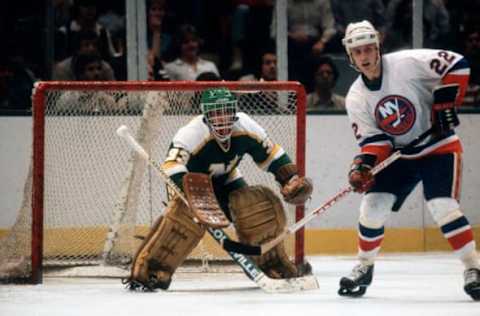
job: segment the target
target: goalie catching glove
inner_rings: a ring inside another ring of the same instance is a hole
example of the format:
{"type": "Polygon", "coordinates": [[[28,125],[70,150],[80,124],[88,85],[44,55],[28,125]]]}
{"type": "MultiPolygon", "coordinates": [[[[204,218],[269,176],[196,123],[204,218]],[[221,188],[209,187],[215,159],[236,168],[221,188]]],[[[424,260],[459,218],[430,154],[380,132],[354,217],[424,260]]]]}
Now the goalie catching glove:
{"type": "Polygon", "coordinates": [[[376,159],[376,155],[366,154],[360,154],[355,157],[348,175],[350,185],[352,186],[354,192],[363,193],[369,190],[374,184],[374,177],[371,171],[375,163],[376,159]]]}
{"type": "Polygon", "coordinates": [[[451,130],[455,127],[459,125],[459,121],[455,106],[455,101],[458,93],[459,85],[457,84],[449,84],[436,87],[433,92],[434,102],[432,109],[432,123],[437,133],[441,134],[445,134],[451,130]]]}
{"type": "Polygon", "coordinates": [[[295,164],[288,164],[279,168],[277,172],[276,177],[277,181],[282,185],[281,192],[285,202],[295,205],[301,205],[305,203],[311,196],[313,189],[313,185],[311,179],[306,177],[302,177],[298,176],[297,172],[297,168],[295,164]]]}

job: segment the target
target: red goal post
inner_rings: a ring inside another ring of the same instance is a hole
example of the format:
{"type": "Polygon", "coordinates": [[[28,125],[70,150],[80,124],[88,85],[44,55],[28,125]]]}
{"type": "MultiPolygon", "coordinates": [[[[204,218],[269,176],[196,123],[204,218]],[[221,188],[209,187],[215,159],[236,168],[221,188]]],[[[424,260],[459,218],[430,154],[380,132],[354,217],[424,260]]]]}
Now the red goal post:
{"type": "MultiPolygon", "coordinates": [[[[33,109],[33,155],[31,177],[26,184],[26,196],[14,224],[4,240],[0,240],[0,279],[21,279],[40,284],[44,266],[119,264],[125,265],[133,255],[139,241],[135,236],[144,235],[150,225],[159,215],[167,194],[164,183],[150,175],[148,167],[136,157],[115,135],[116,128],[124,123],[134,131],[134,135],[156,161],[162,161],[174,133],[194,116],[199,114],[199,92],[210,87],[227,87],[237,94],[239,101],[239,110],[247,112],[265,128],[273,141],[280,144],[297,164],[301,174],[305,174],[305,112],[306,96],[303,86],[295,82],[131,82],[38,82],[32,95],[33,109]],[[16,268],[12,275],[11,262],[21,262],[22,268],[16,268]],[[21,269],[26,270],[17,275],[21,269]]],[[[242,161],[240,168],[249,184],[266,184],[278,193],[278,187],[273,178],[253,165],[252,161],[242,161]]],[[[202,260],[224,259],[218,247],[205,237],[191,258],[202,260]]],[[[304,233],[302,228],[291,242],[289,254],[299,263],[304,258],[304,233]]],[[[290,224],[302,218],[304,214],[302,206],[292,210],[286,209],[290,224]]]]}

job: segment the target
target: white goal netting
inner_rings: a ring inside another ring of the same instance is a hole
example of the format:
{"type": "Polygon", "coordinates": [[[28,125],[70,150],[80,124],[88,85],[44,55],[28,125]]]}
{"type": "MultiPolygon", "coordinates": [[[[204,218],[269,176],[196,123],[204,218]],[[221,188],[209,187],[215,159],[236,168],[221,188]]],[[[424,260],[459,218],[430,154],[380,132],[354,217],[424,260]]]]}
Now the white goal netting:
{"type": "MultiPolygon", "coordinates": [[[[151,225],[164,209],[167,196],[165,184],[145,162],[136,156],[115,132],[120,125],[127,125],[135,137],[156,161],[162,162],[172,138],[178,129],[199,113],[199,91],[215,83],[49,83],[45,82],[38,85],[34,93],[34,158],[25,187],[24,198],[15,223],[0,241],[0,279],[29,278],[32,273],[32,257],[41,256],[44,266],[60,267],[67,266],[128,266],[136,249],[151,225]],[[39,246],[35,227],[40,228],[43,236],[43,249],[39,246]],[[36,217],[43,212],[43,226],[36,217]]],[[[237,93],[240,110],[249,114],[266,129],[272,139],[284,147],[293,160],[303,164],[304,128],[304,91],[298,84],[222,83],[218,86],[227,86],[237,93]]],[[[207,234],[189,259],[201,262],[204,267],[210,262],[229,258],[207,234]]],[[[248,183],[268,185],[278,194],[278,188],[272,175],[261,170],[247,157],[239,166],[248,183]]],[[[290,223],[295,222],[295,209],[285,206],[290,223]]],[[[296,256],[294,242],[292,238],[288,243],[289,254],[296,256]]]]}

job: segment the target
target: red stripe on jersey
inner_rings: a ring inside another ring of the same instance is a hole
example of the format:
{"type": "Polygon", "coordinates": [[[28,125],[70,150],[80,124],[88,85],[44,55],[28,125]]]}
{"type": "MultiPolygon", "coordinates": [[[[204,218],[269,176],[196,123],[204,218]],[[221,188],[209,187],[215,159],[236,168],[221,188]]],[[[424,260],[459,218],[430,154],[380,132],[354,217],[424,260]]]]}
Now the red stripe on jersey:
{"type": "Polygon", "coordinates": [[[454,180],[452,194],[453,192],[453,198],[454,198],[458,201],[460,200],[461,184],[462,173],[463,161],[462,154],[460,153],[455,153],[454,156],[454,180]]]}
{"type": "Polygon", "coordinates": [[[429,155],[439,154],[456,153],[461,153],[463,152],[463,148],[461,144],[460,140],[456,139],[458,140],[453,141],[442,146],[429,153],[429,155]]]}
{"type": "Polygon", "coordinates": [[[473,240],[473,233],[471,229],[469,229],[460,233],[449,238],[448,237],[448,241],[451,246],[454,250],[458,250],[473,240]]]}
{"type": "Polygon", "coordinates": [[[392,148],[390,145],[366,145],[361,148],[361,152],[364,154],[372,154],[376,156],[377,157],[376,164],[380,163],[384,160],[391,154],[392,148]]]}
{"type": "Polygon", "coordinates": [[[383,237],[378,239],[374,241],[369,241],[363,240],[360,236],[359,239],[359,248],[363,251],[370,251],[380,246],[381,242],[383,241],[383,237]]]}
{"type": "Polygon", "coordinates": [[[463,105],[463,100],[465,95],[468,84],[469,79],[469,75],[461,74],[447,74],[442,79],[442,84],[448,84],[457,83],[460,85],[459,88],[459,92],[457,96],[455,104],[459,107],[462,103],[463,105]]]}

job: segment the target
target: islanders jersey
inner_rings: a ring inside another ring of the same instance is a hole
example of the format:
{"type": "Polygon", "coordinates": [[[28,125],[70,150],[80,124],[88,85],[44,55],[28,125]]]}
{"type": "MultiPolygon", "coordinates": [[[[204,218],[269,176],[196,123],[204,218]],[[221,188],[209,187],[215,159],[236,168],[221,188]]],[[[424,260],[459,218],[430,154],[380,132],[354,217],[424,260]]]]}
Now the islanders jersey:
{"type": "MultiPolygon", "coordinates": [[[[460,83],[460,88],[456,101],[457,105],[461,104],[468,82],[470,70],[466,61],[461,55],[450,51],[426,49],[413,49],[382,55],[382,75],[378,82],[370,82],[362,76],[358,77],[351,87],[346,98],[346,109],[356,138],[362,152],[377,155],[377,162],[385,159],[390,153],[393,148],[400,148],[408,144],[432,126],[433,89],[437,86],[452,83],[460,83]]],[[[438,137],[430,137],[412,150],[407,157],[413,159],[427,155],[462,151],[460,140],[452,130],[449,134],[438,137]]]]}
{"type": "Polygon", "coordinates": [[[255,163],[263,170],[276,174],[278,168],[292,161],[281,146],[272,142],[263,128],[245,113],[239,112],[236,121],[233,126],[229,149],[225,150],[219,145],[204,121],[204,116],[200,115],[196,117],[178,131],[172,141],[166,158],[162,166],[165,171],[174,182],[182,187],[182,176],[188,172],[198,172],[210,175],[215,189],[226,186],[235,187],[235,183],[240,186],[245,183],[238,167],[245,154],[250,155],[255,163]]]}

